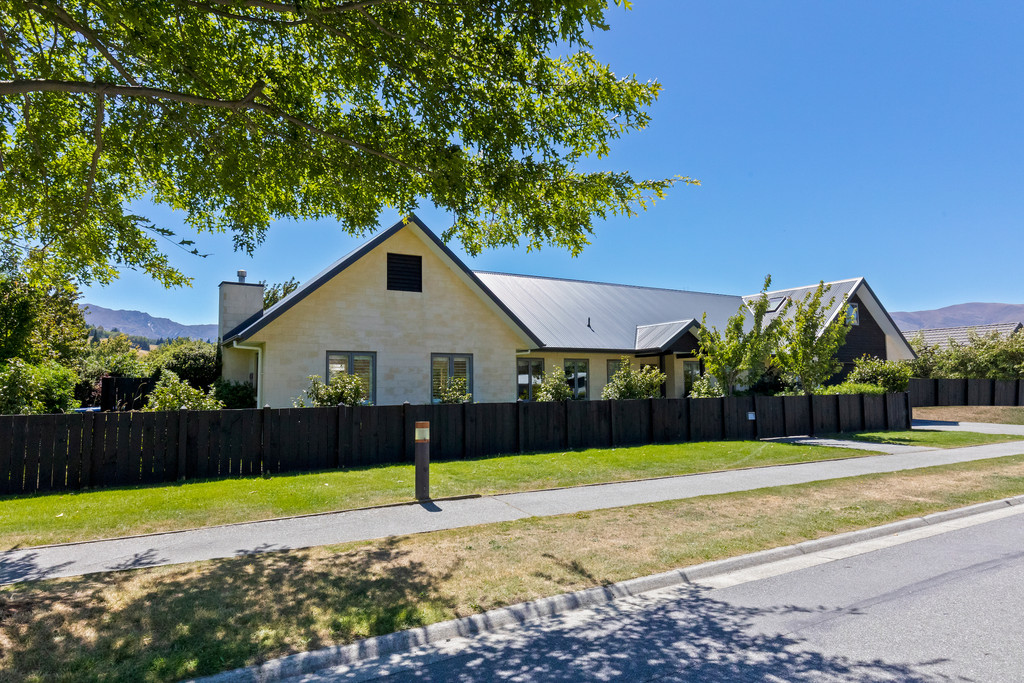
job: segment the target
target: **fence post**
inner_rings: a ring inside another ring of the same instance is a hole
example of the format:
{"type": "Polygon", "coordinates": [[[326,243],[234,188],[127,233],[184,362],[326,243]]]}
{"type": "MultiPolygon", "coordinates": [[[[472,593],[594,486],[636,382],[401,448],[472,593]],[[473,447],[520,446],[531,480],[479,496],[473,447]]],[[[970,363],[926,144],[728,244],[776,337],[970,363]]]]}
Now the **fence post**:
{"type": "Polygon", "coordinates": [[[186,479],[187,434],[187,424],[188,410],[182,407],[179,411],[178,440],[178,479],[182,480],[186,479]]]}
{"type": "Polygon", "coordinates": [[[910,396],[908,392],[904,392],[906,408],[907,417],[906,418],[906,429],[908,430],[912,429],[912,409],[910,400],[910,396]]]}

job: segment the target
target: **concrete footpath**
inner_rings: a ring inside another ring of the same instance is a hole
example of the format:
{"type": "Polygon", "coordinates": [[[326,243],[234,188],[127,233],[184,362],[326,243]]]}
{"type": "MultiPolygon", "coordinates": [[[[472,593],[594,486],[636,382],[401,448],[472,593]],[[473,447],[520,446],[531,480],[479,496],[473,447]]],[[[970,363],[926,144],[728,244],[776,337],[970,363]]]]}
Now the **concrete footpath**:
{"type": "Polygon", "coordinates": [[[947,450],[876,446],[889,454],[839,460],[775,466],[672,477],[356,510],[99,541],[20,549],[0,553],[0,584],[230,557],[455,528],[541,516],[548,516],[779,486],[889,472],[1024,454],[1024,440],[947,450]]]}

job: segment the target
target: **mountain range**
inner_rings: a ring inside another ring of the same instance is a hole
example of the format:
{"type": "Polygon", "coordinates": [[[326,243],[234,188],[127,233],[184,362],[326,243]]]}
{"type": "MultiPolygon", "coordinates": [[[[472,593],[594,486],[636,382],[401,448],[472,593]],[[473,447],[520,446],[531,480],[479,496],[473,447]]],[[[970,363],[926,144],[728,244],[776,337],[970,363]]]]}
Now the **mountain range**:
{"type": "Polygon", "coordinates": [[[973,302],[953,305],[932,310],[908,312],[891,312],[890,314],[901,331],[911,331],[923,329],[970,326],[999,323],[1012,323],[1024,321],[1024,304],[986,303],[973,302]]]}
{"type": "Polygon", "coordinates": [[[139,311],[110,309],[87,303],[82,305],[87,324],[109,330],[116,328],[125,334],[141,336],[151,339],[183,337],[212,341],[217,340],[217,324],[187,325],[175,322],[167,318],[154,317],[147,313],[139,311]]]}

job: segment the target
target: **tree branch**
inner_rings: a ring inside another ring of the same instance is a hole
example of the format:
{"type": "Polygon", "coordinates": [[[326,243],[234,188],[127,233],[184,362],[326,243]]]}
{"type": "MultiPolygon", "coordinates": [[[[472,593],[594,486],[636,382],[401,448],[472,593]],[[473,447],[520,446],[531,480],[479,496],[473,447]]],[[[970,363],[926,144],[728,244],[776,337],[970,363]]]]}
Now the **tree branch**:
{"type": "Polygon", "coordinates": [[[94,135],[95,146],[90,166],[87,183],[87,187],[83,203],[83,207],[87,210],[93,191],[96,174],[103,147],[103,139],[102,135],[105,116],[105,92],[101,91],[97,96],[94,135]]]}
{"type": "Polygon", "coordinates": [[[137,98],[174,101],[204,107],[227,109],[234,111],[249,110],[257,111],[271,117],[291,123],[308,131],[394,163],[410,171],[423,175],[431,175],[428,171],[413,166],[391,155],[358,142],[332,133],[277,109],[269,99],[262,97],[270,104],[263,104],[254,100],[261,96],[265,84],[259,80],[242,99],[236,100],[215,99],[149,87],[116,85],[108,83],[49,80],[14,80],[0,82],[0,96],[41,92],[57,92],[87,94],[93,93],[137,98]]]}
{"type": "Polygon", "coordinates": [[[230,0],[206,0],[206,2],[199,2],[189,1],[188,4],[198,8],[213,11],[215,6],[235,8],[242,7],[253,9],[260,9],[280,14],[323,15],[339,14],[357,10],[366,7],[396,1],[394,0],[354,0],[327,7],[308,7],[303,4],[274,2],[267,0],[246,0],[242,2],[234,2],[230,0]]]}
{"type": "Polygon", "coordinates": [[[63,25],[85,37],[118,73],[133,86],[139,86],[138,82],[131,74],[110,52],[91,30],[78,22],[60,6],[52,2],[42,0],[44,6],[40,6],[30,2],[25,6],[42,14],[49,12],[63,25]]]}

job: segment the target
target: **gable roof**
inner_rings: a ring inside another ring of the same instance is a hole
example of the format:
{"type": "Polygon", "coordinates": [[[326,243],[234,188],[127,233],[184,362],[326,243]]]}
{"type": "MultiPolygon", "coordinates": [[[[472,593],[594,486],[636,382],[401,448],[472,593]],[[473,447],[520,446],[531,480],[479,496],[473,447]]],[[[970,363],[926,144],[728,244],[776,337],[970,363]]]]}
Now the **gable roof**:
{"type": "Polygon", "coordinates": [[[1003,323],[980,325],[924,329],[906,332],[913,338],[920,334],[925,345],[942,348],[946,348],[952,343],[959,345],[970,345],[970,333],[973,332],[983,337],[994,333],[1004,337],[1008,337],[1020,331],[1023,326],[1021,322],[1014,323],[1003,323]]]}
{"type": "MultiPolygon", "coordinates": [[[[720,326],[739,309],[743,298],[738,296],[553,278],[477,271],[477,275],[541,340],[546,350],[592,351],[633,353],[637,350],[639,327],[679,324],[692,320],[706,311],[709,324],[720,326]]],[[[666,338],[667,332],[660,330],[644,330],[644,339],[666,338]]],[[[676,329],[674,338],[683,333],[676,329]]]]}
{"type": "Polygon", "coordinates": [[[526,338],[540,346],[540,341],[488,287],[428,228],[412,213],[407,219],[400,220],[389,228],[377,234],[363,245],[337,260],[314,277],[300,286],[269,308],[258,312],[224,335],[223,343],[247,339],[301,301],[318,288],[329,281],[405,227],[413,226],[448,258],[470,281],[485,299],[495,305],[526,338]]]}
{"type": "Polygon", "coordinates": [[[659,351],[667,348],[674,344],[683,334],[700,326],[695,319],[647,325],[637,325],[636,330],[635,351],[639,352],[648,351],[659,351]]]}

